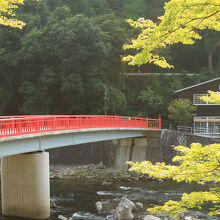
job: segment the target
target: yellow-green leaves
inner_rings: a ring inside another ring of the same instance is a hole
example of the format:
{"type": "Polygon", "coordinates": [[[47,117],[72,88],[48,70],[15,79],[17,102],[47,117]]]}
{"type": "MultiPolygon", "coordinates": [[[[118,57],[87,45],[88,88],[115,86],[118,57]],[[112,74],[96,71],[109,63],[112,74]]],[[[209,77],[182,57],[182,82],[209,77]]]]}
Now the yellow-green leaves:
{"type": "MultiPolygon", "coordinates": [[[[13,13],[13,9],[18,8],[18,5],[24,4],[24,0],[0,0],[0,25],[2,25],[9,26],[14,28],[18,28],[22,29],[22,27],[26,24],[22,21],[18,21],[20,20],[15,19],[15,14],[13,13]]],[[[38,1],[40,0],[36,0],[34,1],[38,1]]]]}
{"type": "Polygon", "coordinates": [[[164,15],[158,18],[159,22],[155,23],[150,20],[146,20],[143,18],[139,18],[136,22],[129,18],[127,21],[130,25],[136,28],[141,28],[141,34],[134,40],[129,44],[124,45],[123,49],[137,49],[138,51],[137,55],[124,57],[124,61],[128,61],[130,65],[140,65],[146,63],[153,63],[163,68],[169,68],[174,67],[169,64],[164,57],[160,55],[159,48],[164,48],[170,45],[180,42],[184,44],[193,44],[196,39],[201,39],[201,37],[198,33],[198,29],[213,29],[219,31],[220,29],[220,23],[219,19],[220,15],[220,5],[219,0],[171,0],[165,4],[165,11],[164,15]]]}
{"type": "Polygon", "coordinates": [[[220,92],[208,91],[209,95],[208,97],[206,96],[202,96],[201,98],[203,101],[213,103],[220,104],[220,92]]]}
{"type": "Polygon", "coordinates": [[[14,9],[18,7],[18,4],[22,4],[24,3],[23,0],[0,0],[0,24],[7,26],[15,27],[20,29],[25,25],[24,22],[14,19],[15,15],[13,12],[13,8],[14,9]]]}
{"type": "Polygon", "coordinates": [[[182,156],[175,156],[172,161],[175,162],[179,165],[167,165],[164,163],[156,163],[154,166],[150,161],[138,162],[134,163],[129,161],[128,164],[133,166],[129,169],[132,171],[135,171],[159,178],[170,178],[178,182],[183,182],[181,181],[190,182],[196,182],[202,184],[206,183],[211,181],[220,182],[220,176],[218,175],[220,172],[220,144],[216,144],[208,145],[203,147],[200,143],[193,143],[190,148],[182,146],[172,147],[177,151],[181,152],[182,156]]]}
{"type": "Polygon", "coordinates": [[[193,192],[189,194],[184,193],[180,201],[173,201],[171,200],[167,202],[162,206],[154,206],[153,208],[149,208],[148,211],[149,211],[153,214],[167,213],[171,216],[186,212],[188,209],[193,208],[202,209],[201,205],[206,204],[204,203],[210,202],[214,203],[215,207],[216,208],[212,208],[208,215],[219,215],[220,211],[218,204],[219,202],[220,204],[220,197],[219,193],[218,188],[214,188],[216,189],[213,189],[208,192],[193,192]]]}
{"type": "MultiPolygon", "coordinates": [[[[153,164],[149,161],[139,162],[127,162],[127,164],[131,165],[130,171],[134,171],[158,178],[169,178],[175,181],[180,182],[184,181],[189,183],[194,182],[204,185],[206,183],[219,184],[220,180],[220,143],[211,144],[209,145],[203,146],[199,143],[192,143],[189,147],[181,146],[171,146],[180,153],[172,159],[174,165],[167,165],[164,163],[159,163],[153,164]]],[[[203,204],[208,202],[213,204],[213,206],[210,210],[209,215],[220,215],[220,187],[215,187],[206,192],[193,192],[189,194],[183,194],[180,201],[170,201],[166,202],[163,206],[156,206],[147,210],[154,214],[167,213],[172,216],[186,211],[191,208],[196,208],[201,209],[203,204]]],[[[205,97],[200,98],[206,102],[208,102],[220,104],[220,92],[208,91],[209,97],[203,96],[205,97]]],[[[212,1],[213,3],[217,5],[217,1],[212,1]]],[[[181,0],[175,0],[172,2],[177,2],[181,0]]],[[[185,0],[185,2],[190,2],[190,0],[185,0]]],[[[199,2],[195,0],[194,3],[199,2]]]]}
{"type": "MultiPolygon", "coordinates": [[[[198,143],[193,143],[190,147],[178,146],[173,146],[173,148],[179,152],[181,156],[176,156],[172,159],[175,165],[167,165],[164,163],[156,163],[154,166],[150,161],[138,162],[127,162],[132,167],[128,170],[138,172],[159,178],[169,178],[175,181],[180,182],[195,182],[200,184],[204,184],[208,182],[219,183],[220,181],[220,144],[214,144],[203,146],[198,143]]],[[[220,193],[217,187],[207,192],[194,192],[190,194],[183,194],[181,201],[169,201],[162,206],[157,206],[148,210],[153,214],[157,214],[162,212],[166,212],[170,215],[174,215],[185,211],[190,208],[201,208],[201,204],[203,204],[206,202],[211,202],[214,204],[220,202],[220,193]]],[[[219,212],[219,206],[215,209],[211,210],[210,215],[214,215],[219,212]]]]}

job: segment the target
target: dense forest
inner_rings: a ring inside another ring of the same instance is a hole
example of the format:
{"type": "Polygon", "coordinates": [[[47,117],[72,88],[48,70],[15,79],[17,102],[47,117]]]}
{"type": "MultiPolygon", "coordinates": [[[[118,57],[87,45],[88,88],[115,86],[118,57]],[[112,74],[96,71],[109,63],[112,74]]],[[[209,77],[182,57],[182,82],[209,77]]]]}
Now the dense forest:
{"type": "Polygon", "coordinates": [[[22,30],[4,26],[0,26],[0,115],[32,114],[104,114],[106,105],[107,113],[113,115],[125,115],[157,117],[158,115],[167,116],[167,106],[173,98],[175,90],[203,81],[220,76],[220,50],[219,41],[220,37],[218,32],[206,30],[202,32],[203,39],[190,46],[180,44],[167,48],[162,51],[168,58],[169,62],[174,65],[175,69],[161,69],[151,64],[146,64],[139,67],[129,66],[120,60],[127,52],[122,49],[123,44],[127,43],[138,34],[126,21],[127,17],[135,19],[142,17],[157,21],[157,17],[163,13],[164,0],[44,0],[37,2],[26,0],[24,5],[20,7],[16,12],[18,18],[27,24],[22,30]],[[179,75],[163,76],[127,77],[123,75],[127,72],[138,72],[142,73],[167,72],[181,73],[179,75]]]}

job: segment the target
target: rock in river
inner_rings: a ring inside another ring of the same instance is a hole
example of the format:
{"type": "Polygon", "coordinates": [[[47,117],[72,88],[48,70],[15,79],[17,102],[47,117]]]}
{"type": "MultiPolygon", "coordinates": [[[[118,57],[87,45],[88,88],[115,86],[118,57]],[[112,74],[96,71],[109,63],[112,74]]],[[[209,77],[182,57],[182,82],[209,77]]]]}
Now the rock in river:
{"type": "Polygon", "coordinates": [[[103,208],[102,202],[101,201],[97,201],[99,202],[96,202],[95,206],[98,212],[101,212],[103,208]]]}
{"type": "Polygon", "coordinates": [[[133,210],[137,208],[136,207],[134,203],[128,199],[124,197],[123,197],[118,205],[116,209],[116,211],[115,215],[114,220],[130,220],[134,218],[133,214],[132,213],[133,210]]]}
{"type": "Polygon", "coordinates": [[[60,220],[67,220],[67,218],[62,215],[59,215],[58,218],[60,220]]]}
{"type": "Polygon", "coordinates": [[[103,181],[102,184],[104,186],[108,186],[112,185],[112,183],[108,181],[103,181]]]}
{"type": "Polygon", "coordinates": [[[142,210],[143,208],[143,204],[139,202],[136,202],[135,205],[137,210],[142,210]]]}

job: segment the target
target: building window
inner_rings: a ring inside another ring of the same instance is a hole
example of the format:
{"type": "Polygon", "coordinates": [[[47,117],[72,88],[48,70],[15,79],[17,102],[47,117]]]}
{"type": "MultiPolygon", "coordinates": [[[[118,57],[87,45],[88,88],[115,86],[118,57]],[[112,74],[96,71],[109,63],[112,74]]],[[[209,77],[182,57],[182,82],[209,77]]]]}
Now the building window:
{"type": "Polygon", "coordinates": [[[194,117],[194,133],[196,134],[207,135],[211,135],[220,134],[220,117],[218,116],[214,117],[194,117]]]}

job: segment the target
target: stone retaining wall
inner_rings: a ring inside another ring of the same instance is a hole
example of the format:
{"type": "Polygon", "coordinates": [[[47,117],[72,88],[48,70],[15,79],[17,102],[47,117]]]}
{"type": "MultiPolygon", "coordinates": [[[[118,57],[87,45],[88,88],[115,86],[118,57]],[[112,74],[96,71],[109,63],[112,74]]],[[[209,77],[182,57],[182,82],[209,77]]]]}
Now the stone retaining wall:
{"type": "Polygon", "coordinates": [[[170,163],[173,157],[177,153],[169,146],[174,145],[180,145],[189,146],[193,142],[198,142],[204,145],[210,144],[216,142],[212,139],[193,135],[185,133],[164,129],[159,133],[153,134],[149,133],[146,137],[138,138],[130,138],[118,140],[106,141],[85,144],[77,145],[66,147],[53,149],[49,150],[50,154],[50,161],[51,165],[74,165],[97,164],[101,161],[108,167],[114,167],[119,168],[126,169],[125,162],[129,160],[138,161],[149,160],[153,162],[163,161],[167,163],[170,163]]]}

